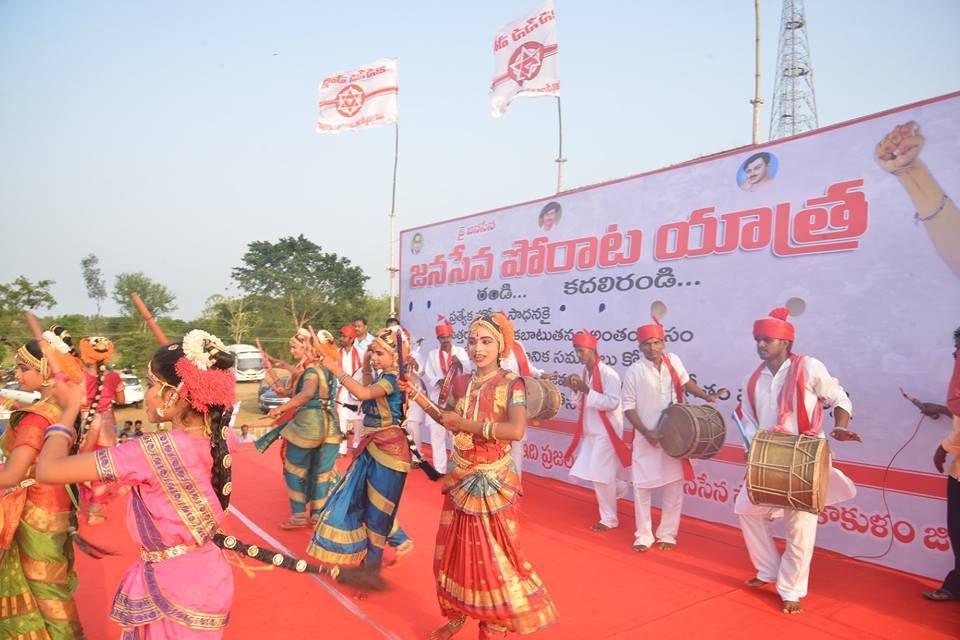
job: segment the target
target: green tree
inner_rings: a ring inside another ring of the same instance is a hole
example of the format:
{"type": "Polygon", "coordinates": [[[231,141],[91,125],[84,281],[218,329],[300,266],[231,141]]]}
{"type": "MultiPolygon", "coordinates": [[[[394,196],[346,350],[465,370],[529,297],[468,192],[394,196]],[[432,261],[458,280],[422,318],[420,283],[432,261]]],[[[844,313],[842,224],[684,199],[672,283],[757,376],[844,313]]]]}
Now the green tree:
{"type": "Polygon", "coordinates": [[[10,283],[0,283],[0,338],[0,358],[5,356],[9,347],[17,348],[29,337],[23,317],[24,311],[33,311],[44,308],[48,309],[56,305],[56,301],[49,291],[50,286],[55,282],[51,280],[39,280],[35,284],[22,275],[10,283]]]}
{"type": "Polygon", "coordinates": [[[91,253],[81,260],[82,273],[87,292],[89,298],[95,301],[97,310],[94,323],[94,331],[99,330],[99,324],[102,303],[107,297],[106,283],[99,265],[99,260],[97,256],[91,253]]]}
{"type": "Polygon", "coordinates": [[[201,319],[218,324],[215,334],[222,332],[219,327],[225,329],[232,338],[234,343],[243,343],[243,338],[261,323],[261,317],[253,307],[247,297],[228,297],[217,293],[207,298],[201,319]]]}
{"type": "Polygon", "coordinates": [[[243,291],[260,299],[261,307],[264,300],[276,307],[282,305],[294,328],[310,324],[324,326],[334,318],[338,307],[354,305],[364,298],[364,286],[368,278],[359,267],[352,266],[349,260],[334,253],[326,253],[302,234],[296,237],[285,237],[274,243],[267,241],[256,241],[249,244],[241,265],[232,270],[233,278],[243,291]]]}
{"type": "MultiPolygon", "coordinates": [[[[176,309],[175,300],[175,295],[163,285],[150,279],[141,272],[117,274],[112,297],[126,315],[132,318],[139,319],[139,313],[134,304],[130,294],[136,291],[152,314],[156,317],[166,314],[176,309]]],[[[146,322],[140,321],[141,330],[145,330],[146,322]]]]}
{"type": "Polygon", "coordinates": [[[17,314],[36,309],[52,307],[57,303],[48,289],[55,282],[51,280],[42,280],[32,283],[24,276],[20,276],[10,284],[0,284],[0,311],[17,314]]]}

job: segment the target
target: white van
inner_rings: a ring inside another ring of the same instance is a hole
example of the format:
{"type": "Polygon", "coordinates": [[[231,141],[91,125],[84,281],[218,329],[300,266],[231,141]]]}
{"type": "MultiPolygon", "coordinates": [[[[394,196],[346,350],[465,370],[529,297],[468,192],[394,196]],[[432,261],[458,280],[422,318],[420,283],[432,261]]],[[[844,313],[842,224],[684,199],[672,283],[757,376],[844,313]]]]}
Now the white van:
{"type": "Polygon", "coordinates": [[[250,381],[258,381],[263,379],[265,375],[265,368],[259,350],[255,346],[243,344],[234,344],[226,348],[236,356],[236,361],[233,369],[237,382],[250,381]]]}

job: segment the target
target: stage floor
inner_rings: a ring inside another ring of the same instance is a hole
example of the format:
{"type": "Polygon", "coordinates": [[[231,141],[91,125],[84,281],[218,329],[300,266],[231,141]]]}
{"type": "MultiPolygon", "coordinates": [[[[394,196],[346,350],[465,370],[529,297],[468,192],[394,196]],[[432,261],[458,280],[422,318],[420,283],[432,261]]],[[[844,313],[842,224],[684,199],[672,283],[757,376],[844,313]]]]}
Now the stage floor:
{"type": "MultiPolygon", "coordinates": [[[[684,518],[676,550],[632,552],[633,503],[620,501],[621,528],[601,534],[588,529],[598,519],[591,491],[528,475],[521,504],[521,545],[543,579],[560,612],[560,622],[536,636],[545,640],[576,639],[764,638],[777,640],[831,638],[888,638],[892,640],[960,637],[960,603],[928,603],[920,591],[936,586],[934,582],[820,551],[814,556],[809,597],[803,600],[804,613],[798,616],[782,615],[774,588],[750,589],[742,584],[753,572],[738,529],[684,518]]],[[[235,568],[235,597],[226,639],[245,639],[300,637],[421,639],[443,622],[436,602],[432,572],[433,544],[441,503],[438,487],[416,470],[410,474],[400,508],[400,523],[415,541],[415,550],[384,572],[390,589],[365,596],[319,577],[295,574],[248,561],[235,568]]],[[[277,525],[289,515],[277,445],[262,456],[250,445],[242,445],[234,457],[234,494],[224,529],[243,540],[273,548],[276,542],[302,557],[310,531],[282,531],[277,525]]],[[[79,590],[77,599],[87,637],[93,640],[119,638],[119,628],[106,618],[114,592],[126,568],[135,560],[137,550],[127,536],[123,520],[127,497],[113,501],[106,524],[81,528],[85,536],[120,553],[98,561],[78,553],[79,590]]],[[[457,638],[476,638],[476,624],[469,624],[457,638]]]]}

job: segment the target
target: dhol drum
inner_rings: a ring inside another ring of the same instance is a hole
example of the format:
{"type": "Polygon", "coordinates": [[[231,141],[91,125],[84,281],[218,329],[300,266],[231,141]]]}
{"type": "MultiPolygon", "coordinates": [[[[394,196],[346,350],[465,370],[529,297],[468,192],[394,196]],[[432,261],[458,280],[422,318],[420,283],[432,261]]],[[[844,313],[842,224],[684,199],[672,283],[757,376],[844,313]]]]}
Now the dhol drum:
{"type": "Polygon", "coordinates": [[[526,388],[527,402],[527,414],[529,422],[536,423],[550,419],[556,416],[562,406],[562,396],[556,384],[549,380],[532,377],[523,377],[526,388]]]}
{"type": "Polygon", "coordinates": [[[825,506],[830,465],[830,452],[828,442],[823,438],[762,430],[755,436],[748,455],[746,488],[749,500],[756,505],[787,508],[819,514],[825,506]]]}
{"type": "Polygon", "coordinates": [[[722,415],[715,408],[706,405],[672,404],[663,411],[656,427],[656,431],[660,446],[669,455],[676,458],[708,459],[717,454],[725,442],[726,428],[722,415]]]}

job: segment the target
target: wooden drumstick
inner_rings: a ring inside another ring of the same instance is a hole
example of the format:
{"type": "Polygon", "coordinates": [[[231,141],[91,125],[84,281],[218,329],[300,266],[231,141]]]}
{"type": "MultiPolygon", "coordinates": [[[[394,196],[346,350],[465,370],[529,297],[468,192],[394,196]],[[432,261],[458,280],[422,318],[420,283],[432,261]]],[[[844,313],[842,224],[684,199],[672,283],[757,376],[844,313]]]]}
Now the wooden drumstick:
{"type": "Polygon", "coordinates": [[[159,344],[162,346],[171,344],[149,310],[136,292],[132,292],[131,297],[137,309],[153,333],[159,344]]]}
{"type": "Polygon", "coordinates": [[[915,398],[909,394],[900,386],[899,389],[904,398],[911,402],[915,406],[919,409],[923,410],[923,403],[915,398]]]}

